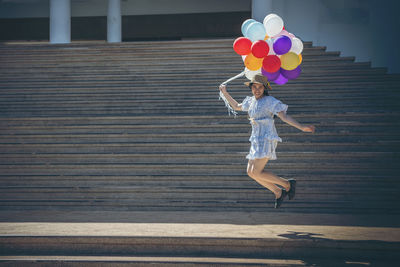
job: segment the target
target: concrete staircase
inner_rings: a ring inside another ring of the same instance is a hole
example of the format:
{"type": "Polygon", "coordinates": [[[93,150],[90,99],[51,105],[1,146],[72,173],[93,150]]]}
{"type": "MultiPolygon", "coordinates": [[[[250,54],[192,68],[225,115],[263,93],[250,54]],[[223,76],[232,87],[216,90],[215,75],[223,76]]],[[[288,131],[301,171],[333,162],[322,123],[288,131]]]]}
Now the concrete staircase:
{"type": "MultiPolygon", "coordinates": [[[[292,224],[306,218],[302,224],[316,225],[319,218],[327,218],[324,224],[334,221],[340,226],[361,225],[395,227],[399,225],[398,181],[399,161],[399,75],[387,75],[385,69],[371,67],[369,63],[356,63],[352,57],[340,57],[340,52],[326,52],[324,47],[313,47],[309,41],[305,43],[301,77],[282,86],[274,85],[271,94],[289,105],[288,113],[302,123],[313,123],[317,129],[316,134],[306,134],[276,119],[277,129],[283,140],[277,151],[278,160],[269,162],[267,168],[279,176],[298,179],[298,192],[295,200],[285,202],[280,210],[273,210],[273,195],[246,176],[246,158],[250,128],[245,112],[237,118],[229,117],[222,101],[218,101],[218,84],[243,70],[242,60],[232,51],[232,39],[221,39],[109,44],[98,42],[74,43],[67,45],[29,44],[0,44],[0,218],[6,229],[19,229],[18,222],[85,222],[196,223],[225,225],[232,214],[267,214],[283,219],[272,222],[264,217],[251,223],[292,224]],[[221,220],[214,219],[217,214],[225,214],[221,220]],[[98,214],[108,214],[106,219],[98,214]]],[[[268,244],[252,243],[261,249],[254,253],[240,253],[228,244],[244,249],[247,242],[216,238],[211,235],[196,249],[171,255],[165,247],[174,243],[181,250],[195,241],[183,241],[184,235],[167,241],[159,236],[154,246],[138,253],[130,250],[129,256],[169,256],[192,257],[193,260],[146,260],[130,259],[110,261],[116,264],[130,263],[173,265],[181,264],[197,266],[215,264],[234,265],[305,266],[306,262],[295,261],[313,246],[307,245],[300,251],[265,254],[268,244]],[[212,239],[226,249],[215,253],[206,249],[212,239]],[[223,257],[241,257],[244,262],[233,262],[223,257]],[[282,259],[274,262],[270,257],[282,259]]],[[[3,255],[69,255],[73,257],[92,255],[112,256],[127,255],[127,250],[112,249],[108,255],[100,244],[108,243],[100,238],[90,250],[71,249],[62,245],[49,254],[48,240],[36,239],[25,231],[22,240],[17,231],[3,232],[0,241],[3,255]]],[[[93,266],[108,266],[109,261],[76,260],[43,258],[42,264],[60,262],[93,266]]],[[[239,102],[250,93],[241,80],[230,83],[229,90],[239,102]]],[[[380,248],[382,244],[356,244],[351,252],[380,248]]],[[[36,264],[37,260],[28,257],[23,263],[15,257],[9,264],[36,264]]],[[[70,237],[71,233],[64,236],[74,244],[88,243],[88,239],[70,237]]],[[[392,253],[399,244],[392,240],[387,246],[392,253]]],[[[129,239],[128,245],[141,243],[135,238],[129,239]]],[[[331,249],[339,243],[333,238],[329,244],[331,249]]],[[[304,239],[296,245],[292,242],[289,246],[302,246],[304,239]]],[[[246,225],[246,220],[240,220],[239,224],[246,225]]],[[[53,239],[52,243],[57,244],[60,239],[53,239]]]]}

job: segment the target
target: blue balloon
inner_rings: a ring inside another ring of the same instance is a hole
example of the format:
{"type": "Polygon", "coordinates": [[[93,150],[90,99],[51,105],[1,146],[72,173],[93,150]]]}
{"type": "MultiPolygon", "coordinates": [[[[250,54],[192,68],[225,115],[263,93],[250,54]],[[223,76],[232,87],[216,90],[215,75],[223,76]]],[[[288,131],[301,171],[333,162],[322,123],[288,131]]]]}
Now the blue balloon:
{"type": "Polygon", "coordinates": [[[247,31],[248,27],[251,23],[256,22],[254,19],[248,19],[244,21],[241,27],[241,31],[243,35],[243,36],[247,37],[246,34],[247,36],[247,31]]]}
{"type": "Polygon", "coordinates": [[[248,26],[247,31],[248,38],[253,42],[260,40],[264,40],[266,33],[266,32],[265,28],[263,24],[259,22],[253,22],[248,26]]]}

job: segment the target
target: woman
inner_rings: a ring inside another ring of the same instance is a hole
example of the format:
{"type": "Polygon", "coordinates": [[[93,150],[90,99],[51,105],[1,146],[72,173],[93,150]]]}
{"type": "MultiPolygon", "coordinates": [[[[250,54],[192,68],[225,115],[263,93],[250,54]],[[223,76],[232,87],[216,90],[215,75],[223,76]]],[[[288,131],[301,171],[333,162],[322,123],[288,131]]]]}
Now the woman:
{"type": "Polygon", "coordinates": [[[287,180],[277,176],[270,172],[264,171],[265,166],[269,160],[276,160],[275,150],[278,142],[283,141],[277,134],[273,118],[275,114],[282,120],[290,125],[303,131],[314,133],[315,129],[314,125],[305,125],[301,124],[285,113],[289,107],[273,97],[268,95],[268,89],[272,90],[266,77],[258,74],[253,77],[251,81],[245,83],[252,91],[253,96],[245,98],[241,104],[234,100],[227,91],[225,85],[221,85],[219,88],[223,98],[225,97],[232,109],[239,111],[247,111],[252,125],[252,133],[250,139],[251,144],[250,151],[246,158],[248,159],[247,172],[249,176],[275,194],[275,208],[279,208],[287,194],[290,200],[294,198],[296,186],[296,180],[292,179],[287,180]]]}

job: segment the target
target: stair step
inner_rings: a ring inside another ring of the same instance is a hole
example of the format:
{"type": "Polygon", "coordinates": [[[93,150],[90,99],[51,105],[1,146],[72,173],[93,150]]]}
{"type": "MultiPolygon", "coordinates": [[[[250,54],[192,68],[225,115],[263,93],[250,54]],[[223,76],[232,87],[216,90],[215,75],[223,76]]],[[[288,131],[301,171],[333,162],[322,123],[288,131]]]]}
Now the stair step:
{"type": "MultiPolygon", "coordinates": [[[[0,169],[3,175],[12,175],[16,176],[25,175],[59,175],[63,176],[76,175],[94,175],[98,176],[105,175],[123,176],[130,175],[228,175],[246,175],[246,165],[242,163],[236,163],[221,165],[215,164],[188,164],[184,163],[180,164],[115,164],[107,164],[103,163],[99,164],[63,164],[42,164],[34,165],[30,164],[8,165],[0,166],[0,169]]],[[[273,172],[283,176],[304,175],[312,173],[321,175],[330,174],[369,174],[373,175],[392,174],[398,172],[398,167],[391,164],[379,164],[373,165],[367,162],[343,163],[335,163],[329,164],[308,162],[306,163],[270,163],[269,167],[273,172]]]]}
{"type": "MultiPolygon", "coordinates": [[[[81,154],[77,153],[71,154],[37,154],[31,155],[17,154],[8,154],[0,155],[0,166],[9,165],[41,165],[74,164],[78,165],[91,164],[155,164],[160,163],[161,158],[163,164],[212,164],[216,162],[227,164],[247,163],[245,156],[248,152],[241,152],[239,153],[192,153],[188,154],[178,153],[170,153],[164,154],[160,153],[152,154],[145,154],[141,153],[135,154],[81,154]]],[[[303,163],[323,163],[328,161],[332,164],[347,163],[352,163],[356,164],[361,162],[365,164],[375,163],[386,167],[394,166],[400,157],[400,153],[388,152],[341,153],[311,153],[307,152],[303,153],[278,153],[279,162],[284,163],[302,164],[303,163]]]]}
{"type": "MultiPolygon", "coordinates": [[[[268,194],[265,189],[257,188],[225,188],[219,187],[215,188],[171,187],[155,187],[150,188],[136,186],[128,187],[123,188],[119,187],[65,188],[37,188],[33,187],[23,188],[19,188],[11,187],[1,188],[0,202],[4,203],[22,201],[47,201],[50,203],[53,201],[75,201],[100,202],[116,202],[114,201],[146,203],[168,202],[173,205],[176,202],[198,202],[202,201],[215,202],[224,202],[231,201],[238,202],[247,201],[251,204],[253,202],[264,201],[271,198],[273,194],[268,194]]],[[[395,201],[397,196],[397,191],[388,189],[375,192],[374,188],[367,188],[347,190],[344,188],[331,188],[325,191],[323,187],[315,187],[311,190],[303,187],[299,187],[295,203],[320,201],[327,202],[337,201],[339,205],[342,202],[362,203],[378,201],[395,201]],[[314,192],[318,189],[318,193],[314,192]]],[[[398,206],[398,204],[394,203],[390,206],[398,206]]]]}
{"type": "MultiPolygon", "coordinates": [[[[96,125],[144,125],[175,124],[196,123],[200,124],[209,123],[216,124],[249,123],[246,117],[240,116],[233,120],[228,117],[224,115],[201,116],[197,115],[189,116],[148,116],[98,116],[94,117],[92,116],[86,117],[82,116],[78,117],[35,117],[19,118],[15,117],[7,118],[0,118],[0,126],[6,128],[9,126],[59,126],[66,126],[81,125],[85,126],[96,125]]],[[[320,119],[321,123],[328,121],[332,121],[338,124],[349,124],[365,122],[392,122],[398,119],[400,112],[380,113],[377,112],[373,113],[352,112],[332,113],[320,112],[317,114],[309,114],[297,113],[292,116],[298,119],[309,118],[320,119]]]]}
{"type": "MultiPolygon", "coordinates": [[[[159,107],[157,106],[165,107],[171,105],[178,107],[194,106],[198,107],[214,105],[215,106],[222,103],[214,97],[203,98],[199,98],[195,100],[191,99],[157,99],[151,100],[146,96],[141,98],[123,99],[96,99],[84,100],[80,97],[73,99],[68,99],[64,98],[60,99],[34,99],[15,99],[9,98],[2,101],[0,100],[0,105],[6,106],[8,108],[24,108],[29,107],[33,108],[40,107],[46,108],[61,107],[76,107],[83,105],[90,107],[120,105],[120,106],[133,105],[140,107],[159,107]]],[[[329,105],[333,102],[339,102],[345,105],[349,103],[355,103],[364,101],[370,98],[366,95],[358,95],[360,96],[342,97],[331,97],[327,96],[321,97],[310,97],[309,101],[313,101],[317,105],[321,102],[325,103],[329,105]]],[[[305,100],[292,99],[285,96],[285,100],[289,101],[293,105],[300,103],[306,104],[305,100]]],[[[394,100],[386,100],[390,106],[393,102],[400,98],[400,97],[393,96],[394,100]]],[[[377,100],[380,98],[377,95],[377,100]]]]}
{"type": "MultiPolygon", "coordinates": [[[[65,134],[53,135],[49,134],[45,135],[3,135],[0,140],[0,144],[60,144],[105,143],[103,144],[117,143],[121,144],[148,143],[215,143],[227,142],[232,143],[249,143],[249,133],[203,133],[181,134],[158,134],[151,133],[147,134],[65,134]]],[[[304,143],[306,145],[313,145],[317,146],[320,142],[325,143],[329,142],[336,143],[363,142],[384,142],[395,141],[397,136],[396,132],[381,132],[374,134],[367,132],[350,132],[346,131],[336,132],[329,132],[315,134],[291,133],[279,134],[283,141],[304,143]]]]}
{"type": "MultiPolygon", "coordinates": [[[[56,153],[63,154],[71,154],[80,153],[91,154],[95,153],[108,155],[129,153],[130,154],[136,154],[159,153],[216,153],[220,154],[224,153],[247,153],[250,143],[239,142],[234,144],[230,143],[180,143],[174,142],[167,143],[153,142],[151,143],[76,143],[63,143],[49,144],[51,143],[37,144],[0,144],[0,154],[4,155],[11,154],[52,154],[56,153]]],[[[278,158],[285,157],[291,153],[294,155],[305,155],[307,158],[307,153],[320,152],[324,152],[337,153],[337,157],[342,153],[347,153],[351,151],[358,153],[371,153],[369,152],[383,153],[388,152],[394,146],[398,145],[397,141],[390,141],[368,142],[347,142],[334,143],[336,142],[325,143],[321,142],[316,145],[310,145],[310,143],[293,142],[284,142],[279,144],[277,151],[278,158]]]]}
{"type": "MultiPolygon", "coordinates": [[[[112,77],[114,75],[131,75],[146,74],[145,70],[128,68],[128,65],[119,66],[119,65],[104,67],[106,66],[99,66],[96,64],[85,66],[77,66],[74,68],[62,65],[51,68],[45,65],[35,65],[30,67],[17,65],[19,64],[11,65],[9,63],[8,68],[0,67],[2,71],[0,75],[1,79],[6,79],[10,77],[23,76],[29,77],[30,76],[35,77],[39,74],[53,77],[53,75],[63,75],[65,77],[78,75],[84,77],[88,75],[104,75],[112,77]],[[20,74],[22,69],[24,71],[24,75],[20,74]]],[[[344,75],[351,73],[378,73],[385,74],[386,72],[381,68],[370,68],[370,63],[360,62],[356,62],[350,63],[345,61],[335,62],[335,64],[331,64],[327,61],[321,62],[315,61],[311,61],[312,58],[308,58],[303,65],[302,63],[302,76],[315,76],[324,73],[328,75],[332,75],[332,70],[340,71],[344,75]]],[[[157,65],[157,61],[152,66],[153,71],[158,73],[161,75],[171,75],[177,71],[184,73],[189,73],[193,71],[177,66],[172,66],[167,69],[157,65]]],[[[194,74],[207,73],[211,75],[215,75],[214,71],[219,70],[219,68],[213,66],[199,65],[194,74]]],[[[235,66],[220,72],[221,76],[228,75],[234,75],[237,70],[237,66],[235,66]]],[[[236,61],[234,57],[232,61],[236,61]]]]}
{"type": "MultiPolygon", "coordinates": [[[[200,133],[205,133],[214,134],[230,132],[241,133],[249,133],[251,128],[247,123],[240,125],[236,124],[232,125],[227,124],[223,125],[213,125],[209,124],[199,125],[167,125],[151,126],[147,125],[141,126],[119,126],[117,125],[109,127],[105,126],[78,127],[80,126],[58,127],[12,127],[5,129],[0,129],[0,136],[15,135],[41,135],[52,134],[56,135],[73,134],[141,134],[152,132],[156,132],[158,134],[187,134],[191,133],[195,134],[200,133]]],[[[380,132],[395,132],[400,129],[400,125],[389,125],[382,123],[374,123],[358,125],[356,123],[350,125],[355,128],[349,130],[349,125],[320,125],[315,123],[314,125],[317,127],[318,133],[337,132],[348,132],[357,133],[370,132],[371,127],[379,127],[380,132]]],[[[299,129],[287,128],[290,126],[277,124],[278,132],[282,135],[292,133],[298,133],[299,129]]]]}
{"type": "Polygon", "coordinates": [[[155,266],[159,265],[166,266],[217,266],[260,266],[283,267],[299,267],[306,266],[305,262],[301,260],[291,259],[268,259],[246,258],[201,257],[156,257],[144,256],[140,257],[120,256],[39,256],[34,255],[30,256],[0,256],[0,263],[8,264],[8,266],[16,266],[19,264],[26,266],[49,266],[63,264],[70,266],[90,266],[101,267],[118,266],[122,267],[135,265],[140,266],[155,266]]]}
{"type": "MultiPolygon", "coordinates": [[[[31,200],[6,202],[0,201],[0,210],[5,213],[11,211],[28,212],[26,211],[47,212],[54,210],[64,213],[82,211],[100,212],[103,211],[121,211],[140,212],[147,211],[154,212],[162,210],[171,212],[173,211],[196,212],[206,211],[215,212],[223,210],[227,212],[241,211],[244,212],[273,212],[273,195],[268,198],[262,199],[257,202],[246,203],[242,200],[234,201],[215,202],[211,200],[205,201],[188,200],[188,201],[181,200],[169,201],[166,199],[150,199],[146,202],[132,201],[88,200],[76,200],[66,201],[50,199],[47,201],[37,201],[31,200]]],[[[357,216],[360,214],[370,213],[390,215],[399,215],[398,211],[398,206],[393,205],[393,200],[382,201],[380,206],[375,204],[378,200],[363,200],[363,202],[357,202],[335,203],[338,201],[333,200],[329,203],[320,204],[320,200],[316,199],[315,203],[310,201],[285,203],[285,212],[306,213],[318,214],[323,213],[327,213],[332,214],[339,213],[344,215],[352,213],[357,216]]]]}

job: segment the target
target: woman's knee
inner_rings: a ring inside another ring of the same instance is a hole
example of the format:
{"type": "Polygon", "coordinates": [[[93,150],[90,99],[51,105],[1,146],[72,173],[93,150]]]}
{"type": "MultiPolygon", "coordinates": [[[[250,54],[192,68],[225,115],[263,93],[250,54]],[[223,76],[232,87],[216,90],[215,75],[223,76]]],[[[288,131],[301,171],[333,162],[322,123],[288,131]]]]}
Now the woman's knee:
{"type": "Polygon", "coordinates": [[[256,179],[259,175],[261,173],[260,171],[253,168],[248,168],[247,171],[248,176],[254,179],[256,179]]]}
{"type": "Polygon", "coordinates": [[[268,160],[267,158],[265,158],[261,159],[249,160],[247,167],[247,172],[248,176],[254,179],[258,178],[261,175],[268,160]]]}
{"type": "Polygon", "coordinates": [[[253,171],[248,169],[247,170],[247,175],[252,178],[253,178],[253,171]]]}

